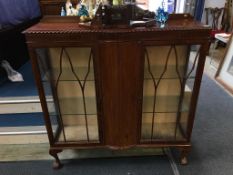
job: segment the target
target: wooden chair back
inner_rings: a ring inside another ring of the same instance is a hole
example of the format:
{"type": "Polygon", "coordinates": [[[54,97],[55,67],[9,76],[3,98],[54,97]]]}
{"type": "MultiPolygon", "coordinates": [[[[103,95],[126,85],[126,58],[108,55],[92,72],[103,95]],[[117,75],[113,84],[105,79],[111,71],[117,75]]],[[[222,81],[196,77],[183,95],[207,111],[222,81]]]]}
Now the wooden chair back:
{"type": "Polygon", "coordinates": [[[209,7],[207,8],[205,8],[206,19],[205,17],[206,25],[207,25],[211,26],[213,30],[219,30],[223,29],[224,24],[221,22],[223,22],[222,18],[223,20],[225,13],[225,8],[223,7],[224,8],[220,8],[214,7],[216,8],[209,7]]]}

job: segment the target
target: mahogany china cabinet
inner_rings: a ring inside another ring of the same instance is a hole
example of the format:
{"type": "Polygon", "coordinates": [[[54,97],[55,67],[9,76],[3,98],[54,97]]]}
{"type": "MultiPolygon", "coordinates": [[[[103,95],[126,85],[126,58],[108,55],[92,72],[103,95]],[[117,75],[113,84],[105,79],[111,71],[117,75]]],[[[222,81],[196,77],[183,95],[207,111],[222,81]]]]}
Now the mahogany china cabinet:
{"type": "Polygon", "coordinates": [[[182,164],[187,164],[187,156],[191,147],[191,136],[200,86],[202,77],[206,54],[208,53],[210,37],[210,29],[198,22],[188,15],[184,14],[171,15],[163,28],[156,25],[149,27],[109,27],[91,28],[80,26],[77,17],[45,17],[41,21],[24,32],[26,37],[40,98],[50,145],[49,153],[55,158],[54,167],[59,168],[61,164],[57,154],[65,149],[99,148],[118,149],[126,149],[134,147],[177,148],[181,151],[180,158],[182,164]]]}

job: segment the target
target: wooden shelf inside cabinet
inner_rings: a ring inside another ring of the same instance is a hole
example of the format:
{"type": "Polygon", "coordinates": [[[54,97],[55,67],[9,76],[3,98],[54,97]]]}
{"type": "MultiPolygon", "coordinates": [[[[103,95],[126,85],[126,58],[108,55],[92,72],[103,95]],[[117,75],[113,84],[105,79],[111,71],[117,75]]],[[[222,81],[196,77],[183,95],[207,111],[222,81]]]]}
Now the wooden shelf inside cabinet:
{"type": "Polygon", "coordinates": [[[156,126],[153,131],[153,136],[151,139],[151,130],[152,128],[150,123],[143,123],[142,133],[141,140],[142,144],[144,142],[152,142],[161,141],[165,141],[169,142],[170,141],[185,141],[186,139],[179,127],[178,127],[176,132],[176,125],[174,121],[174,123],[170,122],[165,122],[163,123],[156,123],[156,126]]]}
{"type": "MultiPolygon", "coordinates": [[[[60,109],[61,115],[68,115],[77,114],[85,114],[83,103],[83,98],[81,97],[69,97],[65,98],[61,98],[59,99],[60,105],[60,109]]],[[[96,103],[96,98],[94,97],[85,97],[86,105],[87,105],[86,114],[88,115],[97,114],[96,103]]]]}
{"type": "MultiPolygon", "coordinates": [[[[78,75],[81,81],[84,81],[86,77],[86,80],[87,81],[94,81],[94,72],[93,68],[91,69],[90,70],[87,77],[86,76],[87,72],[88,72],[88,68],[86,67],[77,67],[79,68],[74,68],[74,72],[78,75]]],[[[71,68],[63,68],[62,73],[60,77],[59,81],[77,81],[77,79],[72,73],[70,69],[71,68]]],[[[50,81],[48,80],[52,79],[52,81],[56,81],[58,78],[60,71],[58,68],[57,69],[53,69],[48,72],[46,72],[44,76],[43,81],[50,81]],[[53,77],[49,77],[51,76],[52,73],[53,75],[53,77]]]]}
{"type": "MultiPolygon", "coordinates": [[[[179,96],[157,96],[156,98],[155,109],[154,113],[175,113],[178,111],[178,107],[180,98],[179,96]]],[[[154,97],[150,96],[144,96],[143,101],[143,113],[152,113],[153,111],[153,105],[154,97]]],[[[182,105],[181,111],[189,111],[189,107],[190,95],[192,94],[186,94],[186,99],[185,97],[184,102],[182,105]]]]}
{"type": "MultiPolygon", "coordinates": [[[[165,79],[176,79],[180,78],[178,76],[177,69],[179,72],[179,74],[183,75],[184,71],[184,67],[183,65],[179,65],[179,67],[176,67],[176,65],[168,65],[166,68],[167,69],[162,78],[165,79]]],[[[155,79],[157,80],[162,77],[161,76],[165,68],[164,67],[164,65],[153,65],[149,68],[151,69],[151,73],[154,73],[153,74],[155,79]]],[[[145,80],[150,79],[152,78],[150,74],[150,72],[146,71],[148,70],[148,67],[143,68],[145,69],[144,74],[144,78],[145,80]]],[[[192,76],[190,77],[188,78],[196,78],[192,76]]]]}
{"type": "Polygon", "coordinates": [[[39,23],[25,31],[27,41],[44,114],[45,122],[51,147],[49,152],[55,159],[56,168],[60,167],[61,164],[57,154],[64,149],[98,148],[123,149],[134,147],[166,147],[179,148],[181,152],[181,163],[185,163],[191,146],[191,135],[195,117],[195,113],[206,54],[208,53],[211,29],[194,20],[188,15],[178,14],[170,17],[164,28],[157,26],[150,27],[102,28],[89,29],[80,27],[76,20],[52,17],[45,18],[39,23]],[[193,52],[198,53],[193,58],[193,52]]]}

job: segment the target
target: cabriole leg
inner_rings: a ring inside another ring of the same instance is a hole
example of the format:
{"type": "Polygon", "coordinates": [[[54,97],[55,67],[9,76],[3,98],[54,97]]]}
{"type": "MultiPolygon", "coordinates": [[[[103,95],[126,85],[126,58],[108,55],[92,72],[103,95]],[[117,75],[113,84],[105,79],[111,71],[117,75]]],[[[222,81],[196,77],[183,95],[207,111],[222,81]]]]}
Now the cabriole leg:
{"type": "Polygon", "coordinates": [[[180,148],[181,151],[180,156],[180,161],[181,165],[187,165],[188,163],[188,157],[187,159],[189,152],[190,154],[191,149],[190,145],[188,148],[187,146],[185,147],[180,148]]]}
{"type": "Polygon", "coordinates": [[[57,154],[61,152],[62,152],[62,150],[58,150],[50,149],[49,152],[49,154],[55,158],[55,161],[53,163],[53,167],[54,169],[58,169],[62,168],[62,165],[57,154]]]}

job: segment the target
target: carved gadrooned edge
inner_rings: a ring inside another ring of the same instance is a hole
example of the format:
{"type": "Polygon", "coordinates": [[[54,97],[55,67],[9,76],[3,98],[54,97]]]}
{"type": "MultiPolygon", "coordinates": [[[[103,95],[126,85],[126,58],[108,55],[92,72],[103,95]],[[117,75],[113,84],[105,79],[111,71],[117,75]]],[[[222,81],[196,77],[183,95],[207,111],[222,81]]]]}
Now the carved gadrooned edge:
{"type": "Polygon", "coordinates": [[[146,32],[150,32],[165,31],[163,32],[170,31],[191,31],[200,30],[202,31],[207,29],[209,29],[202,26],[197,26],[193,27],[193,26],[189,28],[185,27],[175,27],[159,28],[155,27],[151,28],[142,28],[124,29],[93,29],[71,28],[64,28],[60,30],[43,30],[37,29],[39,30],[34,29],[30,30],[30,29],[24,32],[26,34],[65,34],[72,33],[70,34],[76,33],[74,34],[90,33],[94,33],[99,34],[97,33],[106,34],[118,33],[120,34],[125,33],[129,33],[146,32]]]}

